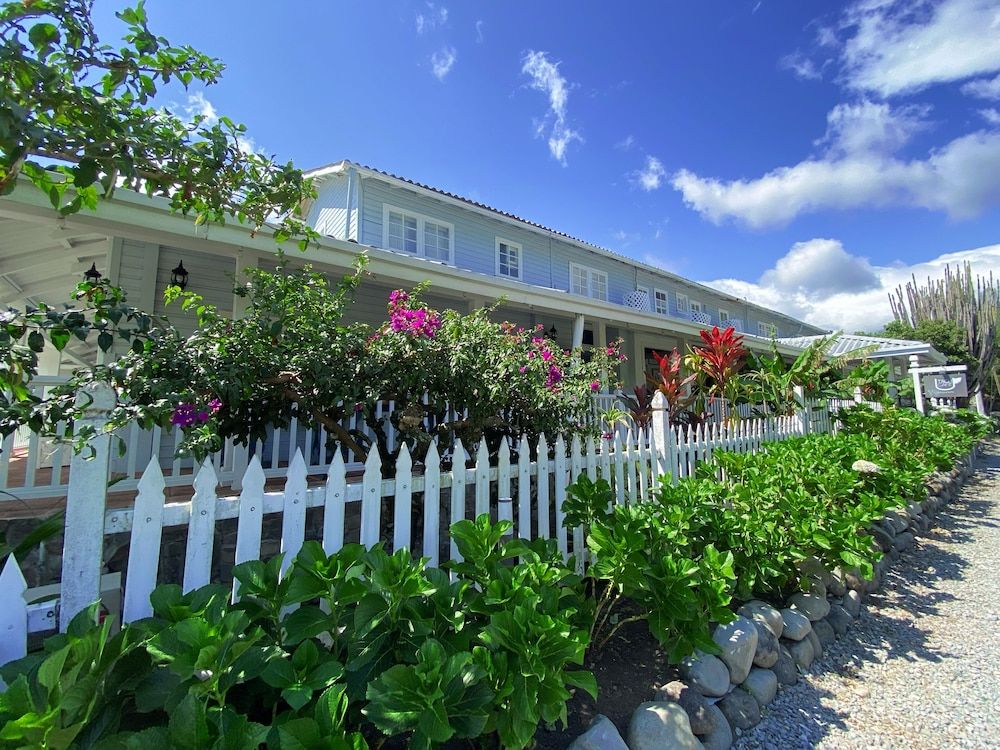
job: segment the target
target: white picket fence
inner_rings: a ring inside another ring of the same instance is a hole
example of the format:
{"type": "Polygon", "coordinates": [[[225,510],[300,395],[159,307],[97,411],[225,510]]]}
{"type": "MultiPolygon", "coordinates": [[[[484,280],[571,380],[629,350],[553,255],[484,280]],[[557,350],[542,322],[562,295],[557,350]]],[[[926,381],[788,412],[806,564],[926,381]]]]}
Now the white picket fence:
{"type": "MultiPolygon", "coordinates": [[[[149,595],[158,580],[163,529],[187,527],[182,586],[186,591],[209,583],[222,551],[215,549],[217,524],[234,518],[236,523],[236,548],[226,565],[260,558],[264,517],[280,513],[282,550],[286,569],[306,539],[308,510],[322,508],[321,543],[329,554],[354,541],[369,546],[384,540],[394,550],[407,548],[428,558],[431,565],[460,556],[446,531],[453,522],[486,514],[513,522],[515,533],[522,538],[555,538],[560,551],[582,570],[585,561],[583,529],[566,530],[562,508],[567,486],[583,473],[609,480],[617,503],[641,503],[661,477],[686,477],[717,450],[755,452],[767,443],[832,427],[827,409],[816,405],[793,416],[710,424],[694,428],[670,426],[661,394],[654,402],[654,419],[649,430],[620,430],[601,439],[540,438],[533,447],[524,436],[513,446],[503,441],[493,462],[483,441],[468,454],[459,442],[446,470],[434,444],[416,467],[406,445],[401,447],[393,478],[384,479],[378,451],[371,452],[360,476],[350,476],[341,451],[335,451],[324,480],[309,486],[311,470],[300,447],[294,451],[282,491],[266,490],[267,470],[257,454],[251,458],[242,476],[239,496],[220,496],[218,465],[207,459],[192,477],[193,495],[190,501],[166,503],[167,480],[156,457],[152,457],[139,479],[133,508],[106,509],[112,443],[106,434],[91,441],[93,458],[75,455],[70,462],[60,600],[34,603],[16,561],[8,559],[0,576],[0,664],[25,654],[27,634],[66,627],[71,617],[99,598],[105,535],[130,534],[121,617],[126,622],[150,615],[149,595]]],[[[85,420],[99,428],[115,395],[98,385],[85,420]]]]}

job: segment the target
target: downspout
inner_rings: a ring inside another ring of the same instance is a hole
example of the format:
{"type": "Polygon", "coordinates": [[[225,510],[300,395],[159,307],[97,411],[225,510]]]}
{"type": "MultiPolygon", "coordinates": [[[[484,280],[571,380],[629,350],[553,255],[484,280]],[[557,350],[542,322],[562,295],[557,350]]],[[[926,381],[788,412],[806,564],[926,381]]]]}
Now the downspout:
{"type": "Polygon", "coordinates": [[[357,237],[351,237],[351,215],[355,183],[356,171],[354,167],[350,167],[347,176],[347,186],[346,215],[345,235],[342,239],[349,240],[353,239],[357,241],[357,237]]]}

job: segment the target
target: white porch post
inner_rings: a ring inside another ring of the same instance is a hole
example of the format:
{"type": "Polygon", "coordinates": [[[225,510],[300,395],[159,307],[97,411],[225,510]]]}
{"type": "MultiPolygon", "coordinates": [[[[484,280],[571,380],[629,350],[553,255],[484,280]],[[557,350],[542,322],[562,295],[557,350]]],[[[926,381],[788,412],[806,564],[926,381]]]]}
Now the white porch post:
{"type": "Polygon", "coordinates": [[[584,329],[585,317],[581,314],[577,314],[574,320],[572,334],[571,349],[577,349],[582,347],[584,329]]]}
{"type": "Polygon", "coordinates": [[[974,392],[974,396],[977,412],[982,416],[988,416],[985,405],[983,393],[981,386],[977,386],[974,392]]]}
{"type": "Polygon", "coordinates": [[[916,407],[919,413],[924,414],[925,411],[920,374],[917,370],[919,366],[919,357],[916,355],[910,355],[909,360],[909,365],[914,386],[914,397],[916,407]]]}

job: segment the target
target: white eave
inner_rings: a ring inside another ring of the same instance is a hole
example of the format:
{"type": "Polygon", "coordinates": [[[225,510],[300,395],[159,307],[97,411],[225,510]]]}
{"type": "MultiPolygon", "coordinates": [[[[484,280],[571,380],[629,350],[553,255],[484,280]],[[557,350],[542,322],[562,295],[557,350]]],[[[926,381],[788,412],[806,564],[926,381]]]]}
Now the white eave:
{"type": "MultiPolygon", "coordinates": [[[[490,300],[503,297],[510,302],[563,317],[579,314],[589,317],[660,332],[665,335],[680,334],[696,338],[704,326],[690,321],[636,310],[621,305],[573,295],[568,292],[495,277],[392,251],[322,236],[302,252],[289,243],[289,256],[348,269],[360,253],[365,252],[369,258],[368,271],[375,277],[383,276],[398,282],[414,284],[430,279],[434,286],[461,294],[490,300]]],[[[113,235],[168,244],[181,243],[190,248],[230,256],[242,250],[274,255],[279,246],[274,241],[272,228],[264,227],[256,231],[237,223],[194,225],[193,219],[169,210],[169,200],[119,189],[111,199],[100,201],[97,211],[83,211],[62,218],[53,210],[46,195],[24,182],[12,193],[0,199],[0,214],[17,217],[33,217],[39,221],[48,220],[113,235]]],[[[747,344],[759,349],[768,346],[772,340],[748,335],[747,344]]],[[[793,357],[799,350],[778,341],[778,351],[793,357]]]]}

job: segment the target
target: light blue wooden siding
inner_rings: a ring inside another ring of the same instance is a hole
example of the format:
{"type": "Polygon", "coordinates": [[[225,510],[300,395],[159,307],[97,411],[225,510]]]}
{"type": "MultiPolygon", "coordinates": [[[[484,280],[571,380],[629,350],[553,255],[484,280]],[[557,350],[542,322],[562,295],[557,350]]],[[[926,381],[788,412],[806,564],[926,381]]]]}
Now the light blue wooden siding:
{"type": "Polygon", "coordinates": [[[638,286],[649,288],[654,311],[653,292],[658,288],[668,292],[670,316],[688,317],[677,308],[677,294],[684,294],[691,300],[700,302],[715,324],[721,307],[727,309],[732,317],[742,319],[747,332],[756,334],[758,319],[777,323],[779,335],[788,335],[789,328],[819,331],[808,326],[803,327],[754,308],[748,310],[744,303],[726,300],[708,290],[693,289],[671,278],[597,252],[593,252],[574,244],[525,227],[518,226],[390,184],[376,178],[363,178],[361,187],[362,225],[361,244],[384,247],[383,226],[384,206],[389,205],[454,225],[453,262],[456,267],[491,276],[496,276],[496,241],[498,237],[522,245],[523,282],[569,292],[571,285],[570,265],[574,263],[606,273],[608,278],[608,302],[621,304],[625,296],[638,286]]]}
{"type": "Polygon", "coordinates": [[[348,179],[346,175],[336,174],[325,179],[318,189],[316,198],[311,206],[307,216],[307,221],[318,233],[340,239],[348,239],[348,179]]]}

